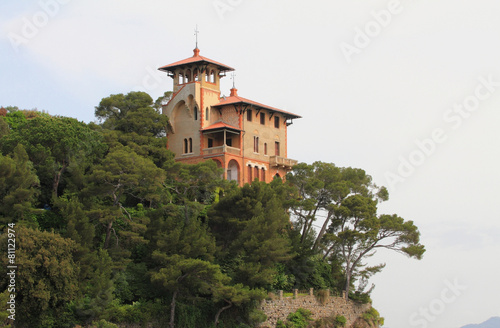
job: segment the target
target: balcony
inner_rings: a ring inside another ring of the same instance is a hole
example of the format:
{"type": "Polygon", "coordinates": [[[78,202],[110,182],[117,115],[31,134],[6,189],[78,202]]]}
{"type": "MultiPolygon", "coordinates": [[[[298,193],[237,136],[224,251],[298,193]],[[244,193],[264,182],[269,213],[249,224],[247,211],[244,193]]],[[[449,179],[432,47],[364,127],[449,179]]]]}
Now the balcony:
{"type": "Polygon", "coordinates": [[[298,161],[296,160],[291,159],[278,156],[270,156],[270,166],[275,167],[283,167],[287,169],[291,169],[292,167],[298,163],[298,161]]]}
{"type": "Polygon", "coordinates": [[[208,148],[203,149],[203,155],[208,157],[215,156],[227,153],[229,154],[236,155],[240,155],[240,149],[238,148],[232,147],[225,145],[221,146],[208,148]]]}

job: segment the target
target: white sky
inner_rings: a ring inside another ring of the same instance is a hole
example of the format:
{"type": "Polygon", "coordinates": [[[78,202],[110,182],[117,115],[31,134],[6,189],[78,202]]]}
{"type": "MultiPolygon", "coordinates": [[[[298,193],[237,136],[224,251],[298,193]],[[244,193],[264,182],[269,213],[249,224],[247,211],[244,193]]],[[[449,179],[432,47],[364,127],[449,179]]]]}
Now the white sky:
{"type": "MultiPolygon", "coordinates": [[[[500,314],[499,282],[500,226],[499,218],[500,116],[500,4],[497,0],[343,1],[251,0],[118,1],[42,0],[38,1],[2,1],[0,9],[0,105],[39,109],[89,122],[93,120],[94,108],[104,96],[136,90],[146,91],[155,99],[165,91],[172,89],[172,80],[156,68],[191,56],[194,45],[194,26],[199,25],[199,46],[202,55],[236,68],[236,85],[241,96],[302,115],[289,129],[288,156],[303,162],[322,161],[365,169],[377,184],[390,187],[391,199],[380,207],[380,213],[396,213],[418,225],[427,251],[422,261],[408,259],[398,254],[381,252],[373,258],[375,262],[387,262],[387,267],[375,277],[374,305],[386,319],[386,328],[417,327],[451,328],[484,321],[500,314]],[[471,111],[453,112],[454,108],[465,103],[471,111]],[[357,31],[367,29],[371,36],[362,38],[357,31]],[[420,151],[416,141],[427,146],[427,153],[420,151]],[[346,57],[341,49],[350,46],[351,55],[346,57]],[[449,284],[460,286],[451,291],[449,284]]],[[[231,81],[228,77],[223,80],[223,92],[228,96],[231,81]]]]}

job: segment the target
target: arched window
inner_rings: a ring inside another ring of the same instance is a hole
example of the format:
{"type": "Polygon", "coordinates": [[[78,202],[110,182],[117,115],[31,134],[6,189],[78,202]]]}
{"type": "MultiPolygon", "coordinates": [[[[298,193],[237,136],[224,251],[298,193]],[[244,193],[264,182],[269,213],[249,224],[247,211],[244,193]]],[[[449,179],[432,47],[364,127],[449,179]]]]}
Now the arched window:
{"type": "Polygon", "coordinates": [[[259,178],[259,169],[256,165],[256,167],[254,167],[254,175],[257,180],[259,180],[260,176],[259,178]]]}
{"type": "Polygon", "coordinates": [[[184,139],[184,146],[183,151],[184,153],[188,153],[188,140],[186,139],[184,139]]]}
{"type": "Polygon", "coordinates": [[[194,81],[198,81],[198,77],[199,79],[198,74],[199,76],[198,72],[198,69],[194,69],[193,74],[193,79],[194,81]]]}
{"type": "Polygon", "coordinates": [[[205,70],[205,82],[209,82],[209,71],[207,70],[205,70]]]}
{"type": "Polygon", "coordinates": [[[184,76],[183,72],[179,72],[179,84],[183,84],[184,82],[184,76]]]}
{"type": "Polygon", "coordinates": [[[194,117],[194,120],[198,120],[198,109],[195,105],[193,113],[194,117]]]}
{"type": "Polygon", "coordinates": [[[267,143],[264,143],[264,155],[268,155],[267,147],[267,143]]]}
{"type": "Polygon", "coordinates": [[[210,81],[211,83],[215,83],[215,72],[213,69],[210,74],[210,81]]]}
{"type": "Polygon", "coordinates": [[[192,138],[189,138],[189,153],[193,153],[193,149],[192,138]]]}
{"type": "Polygon", "coordinates": [[[188,69],[185,74],[185,83],[187,83],[191,82],[192,78],[191,74],[191,70],[188,69]]]}
{"type": "Polygon", "coordinates": [[[261,181],[264,181],[265,183],[266,179],[266,173],[265,168],[262,168],[261,171],[261,181]]]}

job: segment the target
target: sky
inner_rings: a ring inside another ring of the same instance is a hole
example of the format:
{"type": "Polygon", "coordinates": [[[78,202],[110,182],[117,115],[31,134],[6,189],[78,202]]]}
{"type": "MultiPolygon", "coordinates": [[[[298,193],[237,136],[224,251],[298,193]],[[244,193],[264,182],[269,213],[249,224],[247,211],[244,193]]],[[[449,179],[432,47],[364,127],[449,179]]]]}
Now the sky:
{"type": "MultiPolygon", "coordinates": [[[[379,213],[397,214],[417,225],[427,251],[420,261],[387,251],[379,251],[369,263],[387,263],[386,268],[371,279],[376,286],[372,294],[373,304],[385,318],[385,328],[417,327],[456,328],[500,315],[500,209],[499,205],[500,164],[500,25],[498,0],[389,0],[354,1],[242,0],[119,0],[41,0],[37,1],[3,1],[0,5],[0,105],[40,110],[89,122],[94,120],[94,108],[104,96],[145,90],[155,99],[172,88],[172,79],[156,68],[192,56],[195,45],[194,31],[197,24],[200,54],[235,68],[235,83],[240,96],[301,115],[288,130],[288,157],[309,163],[320,161],[364,169],[376,184],[388,187],[391,199],[379,205],[379,213]]],[[[228,77],[222,79],[222,93],[228,95],[233,81],[228,77]]]]}

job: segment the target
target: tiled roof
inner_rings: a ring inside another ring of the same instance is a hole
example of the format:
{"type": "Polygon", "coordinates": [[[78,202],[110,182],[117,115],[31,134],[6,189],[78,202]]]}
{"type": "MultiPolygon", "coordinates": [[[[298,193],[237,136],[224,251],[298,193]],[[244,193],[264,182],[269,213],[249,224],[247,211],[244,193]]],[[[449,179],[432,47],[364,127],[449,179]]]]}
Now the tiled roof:
{"type": "Polygon", "coordinates": [[[222,98],[220,102],[212,106],[215,107],[221,107],[226,105],[243,104],[253,105],[253,106],[281,113],[286,116],[292,118],[301,118],[301,116],[276,108],[259,103],[242,97],[235,95],[237,96],[231,96],[223,98],[222,98]]]}
{"type": "Polygon", "coordinates": [[[169,71],[173,72],[177,67],[190,64],[198,63],[203,64],[207,64],[209,63],[218,66],[221,71],[234,71],[234,68],[223,64],[213,60],[199,55],[199,49],[195,49],[193,56],[177,62],[158,68],[158,70],[165,71],[169,71]]]}
{"type": "Polygon", "coordinates": [[[223,122],[217,122],[207,127],[202,129],[202,131],[206,131],[210,130],[221,129],[225,128],[234,130],[241,131],[239,128],[232,126],[223,122]]]}

